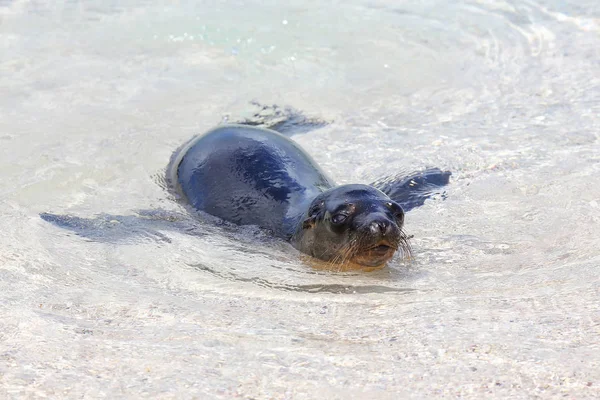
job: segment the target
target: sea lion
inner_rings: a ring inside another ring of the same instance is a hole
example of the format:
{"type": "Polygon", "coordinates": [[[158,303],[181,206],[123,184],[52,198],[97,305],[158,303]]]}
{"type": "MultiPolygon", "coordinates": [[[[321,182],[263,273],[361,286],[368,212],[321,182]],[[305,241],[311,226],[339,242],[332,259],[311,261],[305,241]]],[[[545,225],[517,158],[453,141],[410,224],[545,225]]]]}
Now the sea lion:
{"type": "Polygon", "coordinates": [[[299,145],[276,131],[243,125],[230,124],[220,126],[202,135],[193,138],[174,153],[167,169],[167,179],[173,190],[194,208],[238,225],[257,225],[288,241],[297,249],[316,258],[333,263],[349,264],[361,268],[382,268],[400,248],[405,255],[411,254],[408,239],[403,231],[404,211],[400,205],[379,189],[369,185],[355,184],[337,186],[299,145]]]}
{"type": "MultiPolygon", "coordinates": [[[[270,230],[275,236],[285,239],[302,252],[333,264],[336,270],[359,268],[366,270],[381,268],[399,249],[405,255],[411,255],[408,240],[403,231],[404,212],[421,205],[450,181],[451,172],[433,168],[408,175],[391,175],[368,185],[350,185],[336,186],[309,155],[285,135],[304,133],[328,124],[323,120],[308,118],[293,108],[282,109],[274,105],[261,107],[260,111],[238,124],[222,125],[203,135],[193,138],[172,155],[166,175],[158,179],[160,184],[178,194],[180,199],[194,208],[238,224],[254,224],[270,230]]],[[[162,210],[137,210],[135,215],[100,214],[90,218],[41,212],[42,219],[93,241],[113,243],[134,242],[140,238],[169,243],[172,239],[163,232],[175,230],[181,233],[200,236],[206,234],[194,222],[183,214],[162,210]]]]}

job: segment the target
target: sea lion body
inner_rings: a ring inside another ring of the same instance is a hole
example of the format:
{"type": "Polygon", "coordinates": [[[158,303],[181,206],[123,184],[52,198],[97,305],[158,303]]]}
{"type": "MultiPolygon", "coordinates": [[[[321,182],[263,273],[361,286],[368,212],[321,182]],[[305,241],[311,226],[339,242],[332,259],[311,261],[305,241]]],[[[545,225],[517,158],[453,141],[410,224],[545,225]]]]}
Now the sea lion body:
{"type": "Polygon", "coordinates": [[[399,247],[407,248],[406,236],[402,233],[403,209],[380,190],[367,185],[349,185],[337,186],[320,168],[313,159],[292,140],[274,131],[241,125],[224,125],[194,138],[175,152],[167,171],[168,179],[173,187],[196,209],[240,225],[256,225],[271,230],[273,234],[289,241],[299,250],[323,260],[345,263],[354,262],[366,267],[383,266],[399,247]]]}
{"type": "Polygon", "coordinates": [[[203,135],[194,138],[176,152],[169,168],[170,181],[175,183],[178,190],[194,208],[239,225],[256,225],[270,230],[277,236],[288,239],[294,234],[299,220],[313,198],[334,185],[311,157],[293,141],[274,131],[241,125],[226,125],[212,130],[203,135]]]}

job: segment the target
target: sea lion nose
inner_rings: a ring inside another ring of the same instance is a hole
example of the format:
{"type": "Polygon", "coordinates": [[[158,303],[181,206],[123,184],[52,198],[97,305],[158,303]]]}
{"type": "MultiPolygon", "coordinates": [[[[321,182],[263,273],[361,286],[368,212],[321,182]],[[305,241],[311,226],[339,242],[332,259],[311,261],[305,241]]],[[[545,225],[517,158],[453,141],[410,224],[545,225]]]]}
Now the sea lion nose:
{"type": "Polygon", "coordinates": [[[372,221],[369,226],[370,229],[373,234],[385,235],[389,230],[390,228],[390,223],[388,220],[384,219],[378,219],[373,221],[372,221]]]}

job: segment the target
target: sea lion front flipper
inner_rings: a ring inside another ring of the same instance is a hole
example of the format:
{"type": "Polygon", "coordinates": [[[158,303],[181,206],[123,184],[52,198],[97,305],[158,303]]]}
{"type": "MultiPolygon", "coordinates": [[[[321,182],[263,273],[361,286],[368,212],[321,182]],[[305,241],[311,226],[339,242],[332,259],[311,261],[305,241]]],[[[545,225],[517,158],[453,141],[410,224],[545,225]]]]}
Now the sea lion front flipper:
{"type": "MultiPolygon", "coordinates": [[[[330,121],[322,120],[318,118],[308,117],[298,110],[289,106],[282,108],[276,105],[265,105],[255,101],[249,103],[259,109],[250,117],[240,121],[234,122],[237,124],[267,128],[288,136],[299,133],[306,133],[330,124],[330,121]]],[[[224,122],[231,123],[227,118],[224,122]]]]}
{"type": "Polygon", "coordinates": [[[106,214],[101,214],[93,218],[85,218],[69,215],[61,215],[49,213],[41,213],[40,217],[44,220],[64,229],[69,230],[80,236],[96,242],[119,243],[135,241],[134,239],[147,238],[161,242],[171,242],[170,238],[159,231],[164,226],[151,226],[157,223],[148,223],[149,219],[139,216],[133,215],[121,216],[106,214]]]}
{"type": "MultiPolygon", "coordinates": [[[[440,193],[442,187],[448,184],[451,175],[451,171],[443,171],[438,168],[431,168],[408,176],[402,175],[383,178],[373,183],[372,186],[382,191],[392,199],[401,205],[404,211],[408,211],[423,204],[429,198],[436,194],[440,193]]],[[[441,196],[446,196],[443,192],[441,196]]]]}

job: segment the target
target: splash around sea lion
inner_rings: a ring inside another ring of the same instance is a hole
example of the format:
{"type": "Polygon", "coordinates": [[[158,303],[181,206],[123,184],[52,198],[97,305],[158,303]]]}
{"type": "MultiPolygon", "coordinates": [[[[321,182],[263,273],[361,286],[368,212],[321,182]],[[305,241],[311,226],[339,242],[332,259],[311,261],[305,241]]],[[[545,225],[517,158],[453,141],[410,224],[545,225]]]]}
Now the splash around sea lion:
{"type": "Polygon", "coordinates": [[[404,213],[403,207],[382,191],[372,186],[359,184],[337,186],[302,148],[292,140],[272,130],[234,124],[220,126],[202,135],[195,137],[175,152],[167,169],[167,179],[173,190],[194,208],[233,223],[241,225],[257,225],[288,241],[298,250],[321,260],[350,267],[371,269],[383,267],[399,249],[404,256],[410,256],[410,247],[407,236],[403,231],[404,213]]]}

